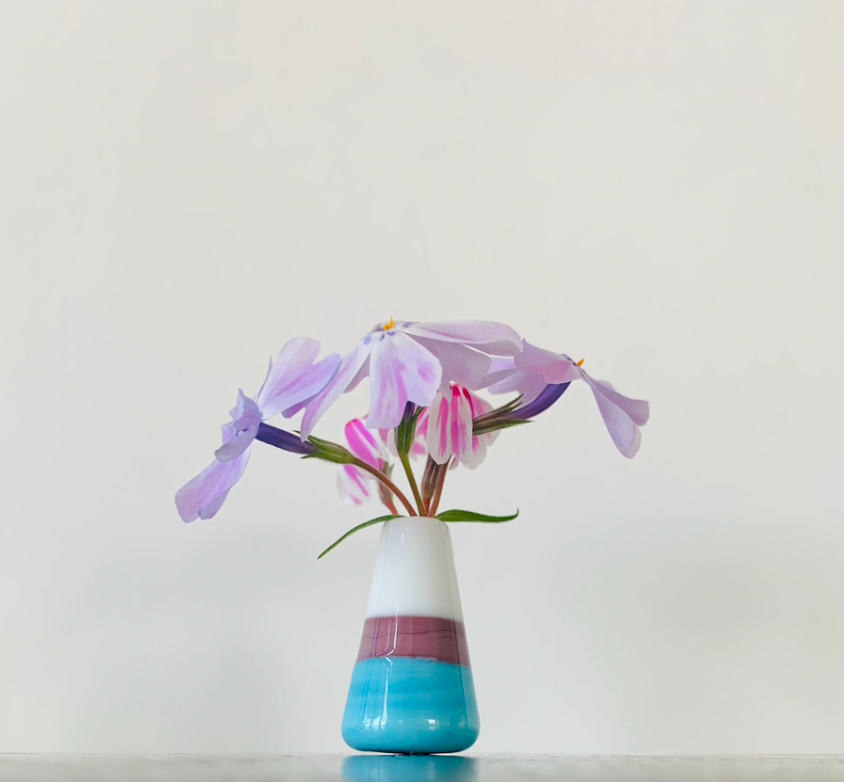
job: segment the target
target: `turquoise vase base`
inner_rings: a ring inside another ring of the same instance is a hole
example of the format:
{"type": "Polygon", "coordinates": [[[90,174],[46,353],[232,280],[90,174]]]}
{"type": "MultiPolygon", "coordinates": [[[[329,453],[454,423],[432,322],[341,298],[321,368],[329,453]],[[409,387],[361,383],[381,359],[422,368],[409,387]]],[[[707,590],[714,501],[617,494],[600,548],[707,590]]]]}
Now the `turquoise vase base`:
{"type": "Polygon", "coordinates": [[[358,661],[354,668],[342,725],[342,738],[352,748],[360,751],[408,754],[426,754],[459,752],[472,746],[478,737],[480,725],[472,673],[470,667],[423,658],[399,657],[379,657],[358,661]]]}

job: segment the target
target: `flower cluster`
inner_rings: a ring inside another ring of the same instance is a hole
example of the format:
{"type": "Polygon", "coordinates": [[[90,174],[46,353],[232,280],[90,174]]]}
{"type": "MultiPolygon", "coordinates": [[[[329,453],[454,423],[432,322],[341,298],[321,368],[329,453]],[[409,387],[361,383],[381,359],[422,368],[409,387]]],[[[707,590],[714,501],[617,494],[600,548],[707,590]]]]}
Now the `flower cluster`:
{"type": "MultiPolygon", "coordinates": [[[[391,320],[377,325],[343,358],[334,353],[319,360],[320,343],[303,337],[290,340],[271,363],[263,384],[253,399],[240,391],[229,422],[222,426],[222,443],[210,465],[176,493],[176,506],[183,521],[211,518],[219,511],[232,487],[241,479],[255,440],[302,456],[333,462],[339,465],[338,486],[346,501],[357,506],[376,495],[392,514],[374,522],[397,516],[399,503],[409,515],[436,515],[447,472],[461,465],[475,470],[501,430],[528,422],[554,404],[574,381],[582,380],[590,388],[614,445],[629,459],[640,449],[640,428],[649,419],[648,403],[621,395],[606,381],[595,380],[569,356],[533,346],[506,324],[482,321],[416,322],[391,320]],[[313,433],[321,417],[343,394],[352,391],[367,377],[369,381],[369,411],[345,426],[345,446],[316,437],[313,433]],[[303,412],[298,434],[265,423],[278,415],[289,418],[303,412]],[[400,464],[412,491],[412,502],[394,483],[391,475],[400,464]],[[516,395],[498,409],[477,392],[516,395]],[[421,482],[417,482],[410,462],[419,456],[425,460],[421,482]]],[[[448,511],[438,517],[457,521],[456,513],[472,520],[504,520],[461,511],[448,511]]]]}

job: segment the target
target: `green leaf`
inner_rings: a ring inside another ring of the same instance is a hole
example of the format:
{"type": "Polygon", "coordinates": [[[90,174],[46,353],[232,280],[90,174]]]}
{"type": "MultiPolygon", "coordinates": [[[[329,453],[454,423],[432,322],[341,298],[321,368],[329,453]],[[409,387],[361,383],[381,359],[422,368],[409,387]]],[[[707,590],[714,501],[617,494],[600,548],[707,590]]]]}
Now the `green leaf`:
{"type": "Polygon", "coordinates": [[[331,545],[322,552],[317,558],[320,559],[346,539],[356,532],[370,526],[380,523],[403,517],[395,515],[388,515],[376,518],[375,518],[365,522],[349,530],[331,545]]]}
{"type": "Polygon", "coordinates": [[[473,425],[473,436],[478,436],[524,424],[533,423],[529,420],[492,419],[480,422],[476,419],[473,425]]]}
{"type": "Polygon", "coordinates": [[[505,417],[517,409],[522,406],[523,395],[519,395],[514,399],[498,408],[492,410],[479,416],[474,419],[475,424],[505,417]]]}
{"type": "Polygon", "coordinates": [[[505,516],[494,516],[463,510],[450,510],[437,514],[436,518],[445,522],[459,522],[463,521],[472,522],[500,523],[509,521],[515,519],[519,514],[518,509],[514,514],[505,516]]]}

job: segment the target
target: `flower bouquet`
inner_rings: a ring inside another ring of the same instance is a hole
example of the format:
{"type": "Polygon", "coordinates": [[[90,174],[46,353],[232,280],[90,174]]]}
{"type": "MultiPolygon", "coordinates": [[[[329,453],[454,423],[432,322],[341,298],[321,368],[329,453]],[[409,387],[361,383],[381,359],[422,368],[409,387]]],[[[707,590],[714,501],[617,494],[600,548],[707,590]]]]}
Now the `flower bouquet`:
{"type": "Polygon", "coordinates": [[[291,339],[270,364],[265,380],[253,399],[240,391],[212,463],[176,493],[176,507],[184,522],[214,517],[246,468],[254,441],[309,458],[338,464],[338,488],[349,504],[358,505],[376,496],[389,512],[354,527],[318,555],[323,557],[353,533],[378,523],[383,525],[364,628],[342,724],[343,737],[350,746],[359,750],[411,753],[457,752],[474,744],[480,729],[448,525],[443,522],[507,522],[518,514],[495,516],[462,509],[440,510],[447,474],[460,466],[475,470],[501,431],[527,423],[559,401],[571,383],[582,380],[591,390],[615,447],[630,459],[640,446],[640,428],[649,418],[648,402],[623,397],[607,382],[596,380],[568,356],[533,346],[506,324],[482,321],[415,322],[391,320],[373,327],[344,358],[334,353],[319,360],[320,342],[306,338],[291,339]],[[345,446],[313,435],[321,416],[343,395],[369,377],[369,412],[345,425],[345,446]],[[277,416],[291,418],[302,413],[299,429],[293,432],[266,423],[277,416]],[[479,393],[513,395],[497,408],[479,393]],[[424,459],[420,478],[413,470],[412,459],[424,459]],[[407,492],[396,484],[399,472],[406,478],[407,492]]]}

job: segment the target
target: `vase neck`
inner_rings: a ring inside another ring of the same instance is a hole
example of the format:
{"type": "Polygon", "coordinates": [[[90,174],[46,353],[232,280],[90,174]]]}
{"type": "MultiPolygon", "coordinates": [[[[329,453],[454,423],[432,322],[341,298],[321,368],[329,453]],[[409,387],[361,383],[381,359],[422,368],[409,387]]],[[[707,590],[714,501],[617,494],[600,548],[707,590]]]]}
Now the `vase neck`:
{"type": "Polygon", "coordinates": [[[410,517],[390,521],[383,524],[366,617],[410,616],[435,617],[462,622],[462,612],[448,525],[436,519],[424,517],[410,517]]]}

